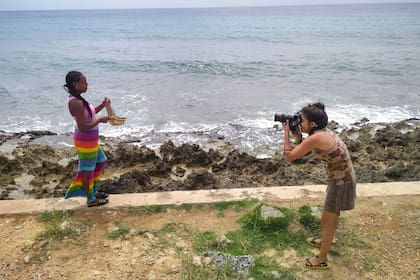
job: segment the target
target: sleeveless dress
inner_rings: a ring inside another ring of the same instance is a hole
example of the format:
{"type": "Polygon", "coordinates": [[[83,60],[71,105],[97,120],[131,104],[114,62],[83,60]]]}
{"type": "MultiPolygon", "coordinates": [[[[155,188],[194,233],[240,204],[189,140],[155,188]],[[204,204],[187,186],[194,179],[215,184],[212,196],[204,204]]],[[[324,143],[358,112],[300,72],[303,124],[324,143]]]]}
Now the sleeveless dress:
{"type": "MultiPolygon", "coordinates": [[[[80,196],[87,197],[88,202],[92,202],[96,199],[97,185],[104,169],[105,165],[107,159],[99,144],[99,136],[98,125],[88,131],[80,131],[75,122],[73,137],[74,145],[76,149],[78,157],[78,169],[75,178],[69,187],[64,197],[67,198],[80,196]],[[89,190],[87,195],[82,184],[85,174],[88,174],[89,190]]],[[[95,121],[96,119],[95,109],[93,105],[89,104],[92,114],[92,119],[90,116],[88,110],[84,107],[84,118],[88,121],[95,121]]],[[[67,102],[68,104],[73,100],[78,98],[69,95],[67,102]]]]}
{"type": "Polygon", "coordinates": [[[335,213],[340,216],[340,210],[350,210],[355,207],[356,189],[356,179],[351,159],[346,145],[334,132],[327,128],[314,133],[327,133],[333,137],[335,141],[335,145],[330,150],[326,151],[314,150],[317,157],[326,162],[327,166],[328,184],[326,194],[327,192],[324,206],[324,210],[335,213]]]}

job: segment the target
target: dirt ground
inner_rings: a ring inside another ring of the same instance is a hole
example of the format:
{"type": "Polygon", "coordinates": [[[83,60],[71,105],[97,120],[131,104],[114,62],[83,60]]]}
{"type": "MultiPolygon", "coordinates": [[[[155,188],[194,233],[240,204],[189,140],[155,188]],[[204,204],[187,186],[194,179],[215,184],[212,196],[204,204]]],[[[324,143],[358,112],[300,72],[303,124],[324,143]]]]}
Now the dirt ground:
{"type": "MultiPolygon", "coordinates": [[[[78,210],[73,212],[72,221],[82,231],[79,238],[68,238],[58,241],[40,241],[38,237],[46,228],[46,224],[39,220],[39,215],[14,215],[0,216],[0,240],[1,244],[0,265],[0,279],[188,279],[192,279],[188,272],[195,256],[201,256],[194,249],[191,240],[192,231],[213,231],[221,235],[229,231],[239,229],[237,219],[246,213],[229,208],[221,215],[217,210],[195,206],[191,209],[170,208],[164,213],[141,215],[135,215],[126,208],[106,210],[99,208],[78,210]],[[130,227],[130,234],[124,238],[111,239],[108,235],[121,225],[130,227]]],[[[294,275],[298,279],[420,279],[418,264],[420,257],[420,196],[398,196],[358,198],[355,210],[343,213],[337,233],[335,247],[329,258],[330,270],[308,270],[295,264],[300,264],[305,256],[300,255],[292,249],[281,252],[266,252],[282,267],[293,267],[294,275]]],[[[288,202],[274,201],[266,202],[272,205],[297,208],[304,204],[320,204],[322,201],[303,199],[288,202]]]]}

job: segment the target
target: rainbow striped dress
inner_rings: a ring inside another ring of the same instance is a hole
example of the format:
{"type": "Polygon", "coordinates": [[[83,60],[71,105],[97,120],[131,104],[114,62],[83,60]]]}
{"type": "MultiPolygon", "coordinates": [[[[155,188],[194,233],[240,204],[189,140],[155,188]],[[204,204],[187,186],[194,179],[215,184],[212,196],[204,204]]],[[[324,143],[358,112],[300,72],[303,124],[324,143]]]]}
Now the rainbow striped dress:
{"type": "MultiPolygon", "coordinates": [[[[97,126],[88,131],[80,131],[77,127],[76,123],[73,136],[74,145],[76,149],[78,157],[78,167],[76,177],[70,185],[65,195],[65,198],[78,197],[82,196],[87,198],[88,202],[94,201],[96,198],[95,196],[97,192],[97,185],[104,169],[105,165],[107,159],[99,144],[99,131],[97,126]],[[87,195],[83,186],[83,178],[87,177],[89,188],[88,194],[87,195]]],[[[91,122],[96,120],[95,109],[93,105],[89,104],[92,114],[91,122]]],[[[84,114],[85,119],[90,119],[90,117],[87,109],[85,107],[84,114]]],[[[68,103],[73,99],[77,99],[71,95],[68,99],[68,103]]]]}

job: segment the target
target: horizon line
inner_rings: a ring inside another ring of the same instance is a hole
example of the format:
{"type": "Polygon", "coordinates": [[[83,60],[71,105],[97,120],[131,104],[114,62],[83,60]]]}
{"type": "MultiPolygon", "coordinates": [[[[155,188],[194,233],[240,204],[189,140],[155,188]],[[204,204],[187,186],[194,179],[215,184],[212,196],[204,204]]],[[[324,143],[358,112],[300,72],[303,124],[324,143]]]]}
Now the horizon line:
{"type": "Polygon", "coordinates": [[[222,6],[192,7],[138,7],[104,8],[83,8],[79,9],[69,8],[62,8],[40,9],[34,9],[0,10],[0,12],[20,12],[43,11],[79,11],[108,10],[153,10],[186,9],[206,9],[239,8],[272,8],[287,7],[320,6],[339,6],[362,5],[390,5],[413,4],[420,4],[420,0],[415,2],[384,2],[378,3],[374,2],[358,3],[349,3],[351,2],[343,3],[328,3],[308,4],[304,4],[272,5],[252,6],[254,5],[246,6],[222,6]]]}

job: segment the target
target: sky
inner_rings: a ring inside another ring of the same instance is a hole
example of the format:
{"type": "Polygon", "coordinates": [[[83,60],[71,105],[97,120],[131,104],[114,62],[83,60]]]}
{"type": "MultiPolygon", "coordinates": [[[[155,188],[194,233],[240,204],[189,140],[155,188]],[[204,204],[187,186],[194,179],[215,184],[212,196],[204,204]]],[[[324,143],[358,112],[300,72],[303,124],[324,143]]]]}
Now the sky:
{"type": "Polygon", "coordinates": [[[108,9],[152,8],[186,8],[209,7],[224,7],[247,6],[269,6],[292,5],[298,5],[337,4],[360,3],[393,3],[416,2],[420,2],[420,0],[152,0],[67,0],[0,0],[0,11],[15,10],[45,10],[68,9],[108,9]]]}

